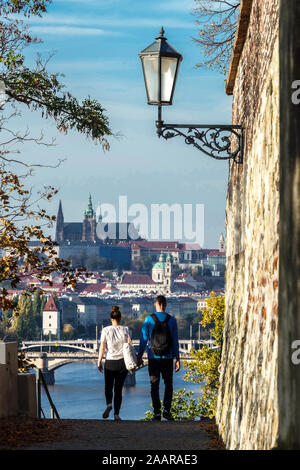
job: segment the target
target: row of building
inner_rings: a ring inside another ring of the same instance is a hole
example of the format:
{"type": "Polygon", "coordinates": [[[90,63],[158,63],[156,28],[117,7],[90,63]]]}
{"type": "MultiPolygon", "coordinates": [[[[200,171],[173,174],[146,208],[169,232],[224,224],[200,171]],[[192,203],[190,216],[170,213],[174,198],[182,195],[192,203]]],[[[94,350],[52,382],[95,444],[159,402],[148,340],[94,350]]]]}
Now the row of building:
{"type": "MultiPolygon", "coordinates": [[[[56,304],[52,295],[50,295],[45,305],[43,312],[43,334],[47,335],[51,334],[59,338],[61,329],[64,324],[70,324],[76,329],[80,326],[87,328],[98,325],[99,327],[109,324],[111,305],[118,305],[123,316],[137,318],[145,312],[149,314],[154,313],[154,298],[147,297],[125,298],[108,298],[102,299],[94,297],[83,297],[79,296],[69,297],[61,297],[59,300],[59,308],[56,304]]],[[[167,303],[166,312],[176,315],[183,316],[195,316],[197,312],[206,308],[206,298],[178,297],[167,297],[167,303]]]]}
{"type": "Polygon", "coordinates": [[[152,269],[150,274],[129,270],[123,270],[120,275],[119,271],[112,271],[105,274],[95,271],[91,276],[82,274],[78,279],[76,287],[69,287],[64,285],[62,276],[58,273],[51,276],[51,283],[44,282],[33,275],[24,277],[16,289],[8,289],[10,296],[18,295],[30,285],[40,289],[47,293],[55,293],[59,296],[66,295],[73,295],[101,297],[108,295],[115,294],[120,296],[130,294],[148,295],[177,293],[188,294],[194,292],[201,292],[206,286],[205,278],[193,277],[190,273],[184,272],[180,274],[174,274],[174,264],[170,252],[166,255],[161,251],[158,261],[154,262],[152,269]]]}

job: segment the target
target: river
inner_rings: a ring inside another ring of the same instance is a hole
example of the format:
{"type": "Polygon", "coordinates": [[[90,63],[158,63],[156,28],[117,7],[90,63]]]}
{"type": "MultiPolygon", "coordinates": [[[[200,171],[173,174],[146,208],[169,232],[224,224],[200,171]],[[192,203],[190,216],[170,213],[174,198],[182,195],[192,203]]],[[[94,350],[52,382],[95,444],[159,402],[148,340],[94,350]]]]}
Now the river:
{"type": "MultiPolygon", "coordinates": [[[[73,363],[63,366],[55,371],[55,385],[49,386],[49,390],[54,403],[61,418],[78,419],[102,419],[102,414],[106,405],[104,393],[104,376],[99,372],[95,363],[82,361],[73,363]]],[[[150,393],[150,386],[148,372],[148,368],[144,367],[137,372],[136,377],[136,385],[133,387],[124,387],[123,392],[123,400],[120,415],[122,419],[131,420],[138,420],[144,417],[145,412],[150,409],[151,400],[150,393]]],[[[182,367],[179,372],[174,374],[174,390],[185,388],[194,392],[194,397],[200,396],[200,385],[191,383],[184,380],[185,371],[182,367]]],[[[44,392],[42,393],[42,407],[46,417],[50,417],[50,408],[44,392]]],[[[161,378],[160,394],[162,399],[163,395],[164,385],[161,378]]]]}

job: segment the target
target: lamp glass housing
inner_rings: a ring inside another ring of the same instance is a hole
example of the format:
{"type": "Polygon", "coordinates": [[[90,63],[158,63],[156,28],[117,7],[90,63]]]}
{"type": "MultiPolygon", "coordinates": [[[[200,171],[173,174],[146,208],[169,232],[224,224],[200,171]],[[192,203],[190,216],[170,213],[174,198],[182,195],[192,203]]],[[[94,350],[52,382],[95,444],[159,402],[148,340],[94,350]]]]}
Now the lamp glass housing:
{"type": "Polygon", "coordinates": [[[178,72],[180,61],[182,60],[182,56],[171,46],[167,42],[162,28],[160,36],[156,38],[156,41],[145,49],[139,54],[142,62],[145,83],[147,95],[148,104],[161,106],[162,105],[171,105],[173,98],[178,72]]]}
{"type": "Polygon", "coordinates": [[[145,56],[142,60],[143,65],[145,82],[146,88],[147,93],[148,103],[157,103],[159,100],[159,56],[145,56]]]}
{"type": "Polygon", "coordinates": [[[179,63],[178,59],[170,57],[162,57],[161,60],[161,102],[171,102],[172,100],[174,90],[175,86],[178,67],[179,63]]]}

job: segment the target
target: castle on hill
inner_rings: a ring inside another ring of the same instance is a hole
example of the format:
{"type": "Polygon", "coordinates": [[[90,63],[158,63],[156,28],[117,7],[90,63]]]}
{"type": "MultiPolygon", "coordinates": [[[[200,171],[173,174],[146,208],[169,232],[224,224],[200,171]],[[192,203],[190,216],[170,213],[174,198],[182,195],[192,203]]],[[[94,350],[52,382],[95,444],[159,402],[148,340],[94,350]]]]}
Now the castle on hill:
{"type": "Polygon", "coordinates": [[[173,269],[169,262],[177,265],[182,264],[186,265],[197,264],[202,267],[204,272],[213,271],[212,275],[219,275],[224,269],[226,260],[225,251],[225,240],[222,233],[219,239],[219,250],[204,249],[196,243],[189,243],[174,241],[149,241],[141,238],[133,223],[134,222],[104,222],[101,213],[97,216],[93,207],[91,195],[89,195],[87,207],[83,214],[83,222],[65,222],[61,200],[59,203],[55,232],[55,240],[57,244],[57,253],[60,258],[69,259],[73,265],[84,265],[90,257],[104,258],[110,262],[112,266],[127,270],[139,263],[142,258],[150,258],[154,264],[152,273],[155,278],[144,280],[150,283],[165,283],[165,287],[172,290],[172,280],[169,275],[173,269]]]}
{"type": "Polygon", "coordinates": [[[142,240],[138,232],[132,222],[103,222],[102,215],[100,214],[97,221],[96,213],[93,207],[91,195],[89,195],[88,204],[83,216],[82,222],[65,222],[63,212],[61,200],[60,199],[56,221],[55,238],[57,245],[58,256],[64,259],[86,259],[92,256],[97,256],[115,261],[120,267],[129,266],[131,262],[131,250],[129,242],[133,239],[142,240]]]}
{"type": "Polygon", "coordinates": [[[97,221],[96,217],[96,213],[93,208],[91,195],[89,195],[88,205],[83,215],[83,222],[65,222],[63,212],[61,199],[59,202],[59,206],[56,221],[55,241],[59,243],[71,243],[82,242],[95,243],[112,242],[116,243],[121,240],[125,242],[134,239],[140,239],[139,235],[133,223],[131,222],[124,223],[120,222],[102,222],[102,215],[100,214],[97,221]]]}

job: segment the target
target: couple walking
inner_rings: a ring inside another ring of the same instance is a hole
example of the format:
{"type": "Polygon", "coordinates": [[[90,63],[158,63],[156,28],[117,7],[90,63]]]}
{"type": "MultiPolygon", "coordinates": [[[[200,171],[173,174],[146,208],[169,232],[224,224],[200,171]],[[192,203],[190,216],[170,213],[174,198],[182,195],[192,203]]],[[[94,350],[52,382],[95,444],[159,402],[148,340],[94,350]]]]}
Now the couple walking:
{"type": "MultiPolygon", "coordinates": [[[[163,417],[168,420],[173,420],[171,408],[173,393],[173,363],[175,358],[174,368],[177,373],[180,369],[178,331],[176,319],[165,312],[167,302],[163,295],[158,295],[154,303],[155,313],[146,317],[141,332],[139,349],[137,359],[137,366],[141,366],[143,354],[147,348],[148,360],[148,366],[151,388],[151,395],[154,412],[154,420],[161,420],[161,403],[159,393],[160,376],[162,376],[165,386],[163,405],[163,417]]],[[[128,327],[121,325],[121,312],[117,306],[113,306],[110,317],[112,325],[102,329],[101,340],[98,362],[98,370],[103,373],[103,367],[102,363],[105,352],[106,358],[104,367],[106,407],[102,417],[107,419],[114,406],[114,420],[121,420],[119,414],[122,401],[122,391],[127,373],[123,351],[123,344],[131,341],[130,333],[128,327]]]]}

